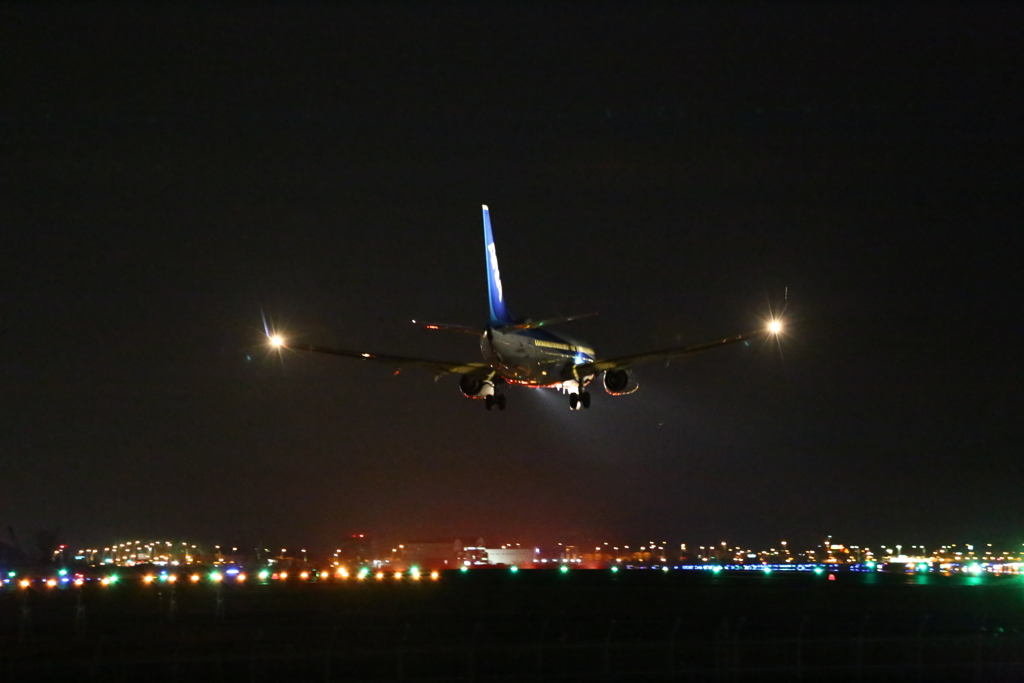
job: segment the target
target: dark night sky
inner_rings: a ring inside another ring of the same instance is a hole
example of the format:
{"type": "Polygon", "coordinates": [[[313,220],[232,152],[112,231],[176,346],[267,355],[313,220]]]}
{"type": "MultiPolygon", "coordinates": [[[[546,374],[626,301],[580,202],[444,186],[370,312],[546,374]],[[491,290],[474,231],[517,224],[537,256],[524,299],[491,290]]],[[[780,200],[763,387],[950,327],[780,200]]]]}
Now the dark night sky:
{"type": "Polygon", "coordinates": [[[1015,5],[710,4],[214,5],[183,6],[5,6],[0,15],[0,520],[26,531],[59,525],[72,545],[161,536],[330,545],[338,535],[362,530],[384,538],[481,535],[489,540],[640,539],[759,543],[833,535],[848,542],[1022,541],[1021,219],[1024,184],[1024,9],[1015,5]],[[540,317],[598,310],[598,318],[565,326],[608,357],[750,330],[789,287],[791,330],[782,350],[733,348],[639,370],[640,392],[618,400],[598,391],[591,411],[572,413],[558,394],[509,389],[509,410],[498,415],[460,396],[456,380],[332,358],[288,357],[282,365],[259,351],[261,306],[309,341],[449,360],[477,360],[476,340],[405,327],[402,318],[482,324],[486,306],[479,204],[491,206],[506,293],[517,313],[540,317]]]}

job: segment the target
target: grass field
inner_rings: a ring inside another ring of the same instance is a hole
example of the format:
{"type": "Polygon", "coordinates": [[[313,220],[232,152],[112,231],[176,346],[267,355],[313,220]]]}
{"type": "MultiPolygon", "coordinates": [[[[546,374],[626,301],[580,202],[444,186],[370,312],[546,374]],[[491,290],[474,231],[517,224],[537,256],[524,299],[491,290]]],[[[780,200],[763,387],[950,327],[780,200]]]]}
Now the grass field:
{"type": "Polygon", "coordinates": [[[125,576],[115,584],[0,590],[0,681],[47,680],[55,677],[90,680],[398,681],[781,680],[1024,680],[1024,577],[915,575],[841,572],[834,575],[740,573],[574,570],[565,574],[548,570],[492,570],[442,573],[438,580],[402,578],[257,582],[147,583],[125,576]]]}

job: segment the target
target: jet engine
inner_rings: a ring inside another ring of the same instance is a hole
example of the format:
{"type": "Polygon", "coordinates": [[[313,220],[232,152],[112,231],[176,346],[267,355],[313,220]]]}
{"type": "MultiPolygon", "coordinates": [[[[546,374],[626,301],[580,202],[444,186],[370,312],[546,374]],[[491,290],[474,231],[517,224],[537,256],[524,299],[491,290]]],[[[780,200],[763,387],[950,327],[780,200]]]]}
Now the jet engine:
{"type": "Polygon", "coordinates": [[[459,385],[462,392],[468,398],[482,399],[495,394],[495,386],[487,377],[473,374],[464,374],[460,379],[459,385]]]}
{"type": "Polygon", "coordinates": [[[632,372],[627,369],[618,369],[614,370],[609,370],[604,373],[603,380],[604,389],[608,394],[616,396],[630,394],[634,392],[638,389],[638,384],[632,376],[632,372]]]}

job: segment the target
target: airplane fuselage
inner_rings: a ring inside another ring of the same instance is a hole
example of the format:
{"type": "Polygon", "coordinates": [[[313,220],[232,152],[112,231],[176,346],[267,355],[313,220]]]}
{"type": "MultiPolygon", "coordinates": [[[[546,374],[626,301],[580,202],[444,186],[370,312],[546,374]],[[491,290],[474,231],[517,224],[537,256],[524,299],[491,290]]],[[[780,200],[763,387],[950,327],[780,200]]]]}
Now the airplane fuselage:
{"type": "MultiPolygon", "coordinates": [[[[595,358],[593,349],[583,342],[562,334],[556,334],[547,330],[534,328],[523,330],[510,330],[490,329],[480,336],[481,351],[484,359],[499,376],[511,383],[537,387],[577,385],[572,373],[572,368],[583,363],[592,362],[595,358]]],[[[581,378],[585,385],[591,377],[581,378]]]]}

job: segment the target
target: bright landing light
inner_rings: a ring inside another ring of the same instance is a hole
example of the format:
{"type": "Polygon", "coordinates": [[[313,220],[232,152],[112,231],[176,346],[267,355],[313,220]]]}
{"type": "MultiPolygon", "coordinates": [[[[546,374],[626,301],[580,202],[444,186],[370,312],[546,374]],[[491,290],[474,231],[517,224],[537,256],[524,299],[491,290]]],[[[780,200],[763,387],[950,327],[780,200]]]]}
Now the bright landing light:
{"type": "Polygon", "coordinates": [[[773,320],[769,322],[768,331],[773,334],[779,334],[782,330],[782,322],[779,320],[773,320]]]}
{"type": "Polygon", "coordinates": [[[269,341],[272,347],[279,348],[283,346],[285,342],[283,338],[279,335],[273,335],[269,337],[269,341]]]}

